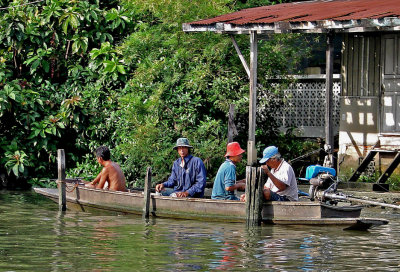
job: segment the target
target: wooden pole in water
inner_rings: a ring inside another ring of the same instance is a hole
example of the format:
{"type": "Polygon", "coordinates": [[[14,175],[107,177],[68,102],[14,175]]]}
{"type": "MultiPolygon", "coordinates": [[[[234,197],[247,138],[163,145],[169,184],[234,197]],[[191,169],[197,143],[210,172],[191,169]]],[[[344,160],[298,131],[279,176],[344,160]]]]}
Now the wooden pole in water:
{"type": "Polygon", "coordinates": [[[151,188],[151,167],[148,167],[145,179],[144,192],[144,201],[143,216],[144,218],[148,218],[149,216],[150,205],[150,201],[151,197],[150,198],[151,188]]]}
{"type": "Polygon", "coordinates": [[[59,149],[57,150],[58,160],[58,179],[59,199],[59,210],[62,211],[66,211],[66,185],[65,181],[66,177],[65,168],[66,168],[65,163],[65,154],[64,149],[59,149]]]}
{"type": "Polygon", "coordinates": [[[255,164],[257,160],[257,153],[255,145],[256,116],[257,106],[256,108],[257,96],[257,58],[258,54],[257,39],[257,34],[255,30],[250,33],[250,82],[249,105],[249,128],[247,150],[247,165],[251,166],[255,164]]]}
{"type": "Polygon", "coordinates": [[[333,113],[332,115],[333,109],[333,71],[334,43],[333,45],[334,37],[334,33],[330,31],[327,35],[326,61],[326,80],[325,85],[326,93],[325,98],[326,102],[325,117],[325,151],[328,153],[325,158],[324,166],[329,167],[334,167],[333,159],[333,155],[332,155],[334,147],[334,134],[333,113]]]}
{"type": "Polygon", "coordinates": [[[261,168],[247,166],[246,169],[246,218],[247,226],[254,226],[261,225],[262,220],[262,216],[263,198],[262,191],[265,181],[265,175],[261,168]]]}

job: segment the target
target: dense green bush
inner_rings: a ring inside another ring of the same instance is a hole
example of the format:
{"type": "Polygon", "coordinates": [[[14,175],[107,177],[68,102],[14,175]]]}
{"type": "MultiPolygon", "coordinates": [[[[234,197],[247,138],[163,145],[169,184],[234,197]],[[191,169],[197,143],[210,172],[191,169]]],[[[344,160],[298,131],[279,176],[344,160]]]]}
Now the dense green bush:
{"type": "MultiPolygon", "coordinates": [[[[210,33],[185,34],[181,31],[182,23],[210,17],[248,7],[272,4],[270,1],[190,0],[165,1],[161,0],[89,1],[48,0],[27,5],[22,1],[0,1],[1,5],[11,7],[0,11],[0,172],[25,177],[42,187],[42,178],[56,178],[56,150],[62,148],[66,150],[68,175],[88,179],[92,178],[100,171],[92,153],[98,145],[108,145],[112,152],[112,159],[120,163],[131,186],[141,186],[147,166],[152,166],[155,183],[167,178],[173,161],[178,156],[172,148],[178,137],[188,137],[194,147],[193,154],[204,159],[211,182],[224,158],[227,130],[227,114],[230,104],[236,104],[238,135],[236,139],[245,148],[247,139],[248,97],[248,78],[233,47],[229,36],[210,33]]],[[[259,43],[259,81],[262,86],[259,90],[259,106],[256,141],[259,153],[267,144],[276,144],[291,156],[297,156],[313,147],[308,143],[298,143],[292,135],[280,136],[273,114],[278,105],[273,98],[280,98],[280,88],[272,85],[270,79],[278,75],[283,76],[293,71],[301,56],[308,54],[305,46],[299,46],[296,35],[273,35],[259,43]]],[[[247,36],[236,36],[244,55],[248,56],[249,40],[247,36]]],[[[280,81],[283,86],[292,80],[284,77],[280,81]]],[[[244,165],[240,165],[238,175],[243,175],[244,165]]]]}
{"type": "Polygon", "coordinates": [[[114,124],[118,116],[112,116],[119,106],[118,99],[125,84],[129,71],[115,45],[120,43],[124,37],[134,30],[135,19],[140,20],[133,10],[128,11],[118,6],[118,2],[111,2],[105,5],[97,1],[70,1],[63,0],[36,2],[27,5],[24,1],[2,1],[1,4],[10,8],[0,10],[0,157],[3,168],[9,175],[24,176],[28,178],[54,177],[56,150],[63,147],[66,151],[68,160],[67,165],[71,167],[82,161],[82,157],[101,143],[110,144],[109,128],[113,131],[114,124]]]}

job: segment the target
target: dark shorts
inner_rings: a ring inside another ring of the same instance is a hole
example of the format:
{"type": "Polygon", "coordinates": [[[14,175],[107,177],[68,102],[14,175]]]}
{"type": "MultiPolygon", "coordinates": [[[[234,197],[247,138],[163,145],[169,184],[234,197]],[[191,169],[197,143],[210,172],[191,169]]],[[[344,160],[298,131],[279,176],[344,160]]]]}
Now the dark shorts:
{"type": "Polygon", "coordinates": [[[270,200],[273,201],[289,201],[289,200],[286,196],[282,196],[274,192],[270,191],[270,200]]]}

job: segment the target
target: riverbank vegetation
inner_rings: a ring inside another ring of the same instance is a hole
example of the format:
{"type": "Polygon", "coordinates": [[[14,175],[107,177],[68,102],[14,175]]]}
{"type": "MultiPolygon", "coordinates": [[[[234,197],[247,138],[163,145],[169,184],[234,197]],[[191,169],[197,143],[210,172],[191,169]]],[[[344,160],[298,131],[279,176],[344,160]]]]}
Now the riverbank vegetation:
{"type": "MultiPolygon", "coordinates": [[[[233,47],[230,36],[211,33],[183,33],[182,23],[211,17],[245,8],[272,4],[265,0],[242,1],[225,0],[211,1],[167,0],[79,1],[37,1],[30,4],[21,0],[0,2],[0,50],[0,171],[3,184],[17,186],[20,181],[29,180],[32,184],[46,185],[42,179],[56,178],[57,148],[66,151],[68,176],[92,179],[100,170],[92,152],[100,145],[110,146],[113,159],[121,164],[130,186],[141,186],[147,166],[153,167],[154,181],[158,182],[168,177],[176,152],[172,149],[178,137],[188,137],[194,148],[194,154],[202,158],[207,168],[209,181],[212,181],[223,157],[227,140],[227,123],[229,104],[236,105],[237,142],[246,147],[248,124],[248,78],[233,47]]],[[[275,102],[281,91],[267,79],[279,76],[283,77],[281,84],[288,84],[291,79],[284,76],[294,71],[301,58],[309,53],[309,47],[299,43],[296,35],[273,35],[259,42],[259,105],[256,138],[259,154],[267,144],[277,144],[285,157],[293,158],[316,148],[315,143],[299,141],[292,134],[280,135],[273,113],[280,104],[275,102]]],[[[245,56],[249,56],[247,35],[237,35],[236,39],[245,56]]],[[[239,175],[244,175],[244,165],[239,168],[239,175]]]]}

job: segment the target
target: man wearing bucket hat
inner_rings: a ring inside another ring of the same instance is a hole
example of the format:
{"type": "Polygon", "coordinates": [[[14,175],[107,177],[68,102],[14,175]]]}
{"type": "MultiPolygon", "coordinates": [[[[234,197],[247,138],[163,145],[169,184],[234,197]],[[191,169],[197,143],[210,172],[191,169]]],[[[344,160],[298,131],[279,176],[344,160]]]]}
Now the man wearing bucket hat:
{"type": "Polygon", "coordinates": [[[283,159],[278,151],[278,148],[274,146],[270,146],[265,148],[263,152],[263,158],[259,161],[262,165],[261,167],[268,177],[268,179],[264,187],[263,192],[264,197],[266,200],[277,201],[298,201],[298,189],[296,180],[294,172],[292,166],[283,159]],[[270,166],[271,170],[268,170],[270,166]]]}
{"type": "Polygon", "coordinates": [[[240,200],[235,194],[235,190],[238,189],[245,190],[245,180],[241,180],[236,183],[236,164],[242,160],[242,155],[245,151],[240,147],[239,143],[235,142],[232,142],[227,145],[227,151],[225,155],[226,159],[224,163],[220,167],[217,173],[213,186],[212,194],[211,198],[213,199],[236,200],[240,200]]]}
{"type": "Polygon", "coordinates": [[[185,197],[195,197],[199,198],[203,197],[206,184],[206,170],[203,161],[199,158],[191,155],[189,148],[194,148],[189,143],[188,138],[179,138],[174,148],[178,153],[180,157],[173,163],[172,172],[168,180],[156,186],[156,191],[161,193],[165,196],[172,195],[170,196],[185,197]],[[165,190],[165,188],[173,188],[173,190],[165,190]]]}

